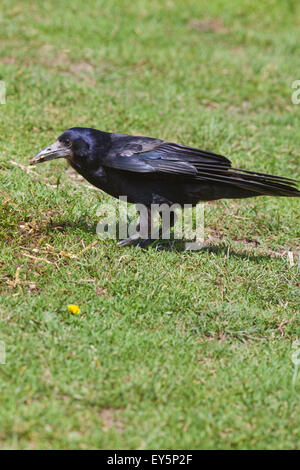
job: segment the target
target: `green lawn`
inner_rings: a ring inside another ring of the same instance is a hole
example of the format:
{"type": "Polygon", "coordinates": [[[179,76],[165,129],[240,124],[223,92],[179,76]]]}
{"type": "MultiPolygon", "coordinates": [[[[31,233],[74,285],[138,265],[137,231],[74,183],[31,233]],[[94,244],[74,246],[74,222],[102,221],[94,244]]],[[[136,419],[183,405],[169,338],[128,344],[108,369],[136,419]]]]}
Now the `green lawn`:
{"type": "Polygon", "coordinates": [[[110,198],[73,174],[62,160],[35,167],[27,167],[30,158],[67,128],[74,126],[96,127],[102,130],[153,136],[222,153],[230,157],[236,166],[300,179],[299,160],[300,105],[292,105],[292,82],[300,78],[299,32],[300,22],[300,2],[276,0],[163,1],[30,1],[2,0],[0,18],[0,78],[7,86],[6,104],[0,104],[1,134],[0,156],[1,246],[0,271],[0,340],[6,343],[6,364],[0,365],[0,444],[2,448],[57,449],[113,448],[132,449],[160,448],[207,449],[295,449],[300,447],[300,373],[293,388],[292,342],[300,336],[299,309],[299,199],[265,197],[240,201],[222,201],[205,205],[205,249],[197,252],[144,250],[137,248],[118,248],[114,240],[99,241],[95,232],[97,207],[110,198]],[[66,306],[72,303],[80,305],[82,315],[71,315],[66,306]]]}

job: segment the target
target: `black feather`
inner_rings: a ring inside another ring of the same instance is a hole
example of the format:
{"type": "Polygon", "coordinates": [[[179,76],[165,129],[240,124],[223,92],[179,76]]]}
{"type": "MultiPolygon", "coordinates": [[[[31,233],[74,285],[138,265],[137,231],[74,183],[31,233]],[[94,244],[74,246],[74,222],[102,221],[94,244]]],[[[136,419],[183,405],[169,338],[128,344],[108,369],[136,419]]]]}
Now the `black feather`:
{"type": "Polygon", "coordinates": [[[72,156],[69,160],[70,164],[91,183],[115,197],[126,195],[129,202],[143,203],[148,206],[154,203],[164,203],[195,204],[199,201],[214,200],[224,198],[239,198],[263,195],[300,197],[300,193],[297,189],[295,180],[285,177],[236,168],[232,168],[230,160],[219,154],[148,137],[103,132],[98,130],[86,128],[73,128],[64,132],[59,138],[60,142],[71,142],[72,148],[72,156]]]}

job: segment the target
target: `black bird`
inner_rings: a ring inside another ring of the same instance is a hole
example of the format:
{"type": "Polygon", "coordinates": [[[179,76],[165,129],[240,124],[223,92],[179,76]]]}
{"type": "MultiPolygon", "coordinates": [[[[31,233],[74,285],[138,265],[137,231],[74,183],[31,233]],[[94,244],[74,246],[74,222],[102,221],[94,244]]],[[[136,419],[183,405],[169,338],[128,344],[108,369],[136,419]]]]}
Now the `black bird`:
{"type": "MultiPolygon", "coordinates": [[[[151,204],[166,204],[170,206],[175,203],[180,205],[189,204],[195,205],[200,201],[208,201],[226,198],[245,198],[262,195],[299,197],[300,193],[297,189],[295,180],[288,178],[230,167],[231,161],[222,155],[153,138],[114,133],[103,132],[95,129],[74,127],[63,132],[53,144],[40,151],[29,163],[33,164],[64,157],[74,169],[93,185],[114,197],[127,196],[128,202],[142,204],[148,208],[148,222],[151,222],[151,204]]],[[[131,245],[141,236],[138,231],[134,236],[119,242],[120,245],[131,245]]],[[[151,241],[147,239],[144,246],[151,241]]]]}

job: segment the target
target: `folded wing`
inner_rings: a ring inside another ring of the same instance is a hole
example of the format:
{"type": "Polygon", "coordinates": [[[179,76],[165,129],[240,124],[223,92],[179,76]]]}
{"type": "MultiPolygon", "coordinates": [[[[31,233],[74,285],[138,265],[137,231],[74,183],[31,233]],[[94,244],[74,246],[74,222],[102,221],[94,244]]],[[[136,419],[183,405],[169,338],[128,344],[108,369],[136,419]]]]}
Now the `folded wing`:
{"type": "Polygon", "coordinates": [[[131,141],[122,142],[118,141],[118,146],[112,146],[111,150],[103,162],[104,166],[117,169],[122,171],[152,175],[161,178],[172,176],[185,181],[202,181],[230,185],[251,191],[254,195],[258,194],[288,196],[300,196],[300,192],[296,188],[296,181],[288,178],[236,168],[232,168],[230,160],[221,155],[203,150],[148,138],[139,137],[131,141]]]}

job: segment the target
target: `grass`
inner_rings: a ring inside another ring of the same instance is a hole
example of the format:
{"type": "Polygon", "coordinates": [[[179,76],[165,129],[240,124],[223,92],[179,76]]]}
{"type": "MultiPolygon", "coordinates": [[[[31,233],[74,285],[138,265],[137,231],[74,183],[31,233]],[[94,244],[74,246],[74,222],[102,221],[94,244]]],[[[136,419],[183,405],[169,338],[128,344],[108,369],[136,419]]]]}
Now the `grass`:
{"type": "Polygon", "coordinates": [[[265,197],[243,201],[223,201],[205,205],[205,250],[198,252],[142,250],[138,248],[117,248],[114,241],[96,241],[97,206],[110,198],[75,177],[61,160],[28,170],[28,160],[70,126],[89,126],[111,131],[154,136],[211,150],[230,156],[235,166],[299,178],[299,143],[300,107],[291,103],[292,81],[297,80],[300,61],[298,50],[299,8],[297,1],[185,1],[150,2],[100,1],[45,2],[2,0],[0,77],[7,85],[7,103],[0,106],[1,131],[0,142],[1,257],[0,262],[0,338],[6,345],[6,365],[0,365],[0,440],[2,448],[32,449],[108,448],[137,449],[155,448],[210,449],[299,449],[300,378],[293,386],[292,342],[300,336],[299,311],[299,200],[265,197]],[[69,303],[79,304],[83,314],[71,315],[66,308],[69,303]],[[286,252],[293,252],[294,263],[290,262],[286,252]]]}

